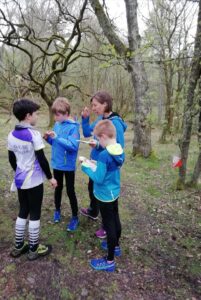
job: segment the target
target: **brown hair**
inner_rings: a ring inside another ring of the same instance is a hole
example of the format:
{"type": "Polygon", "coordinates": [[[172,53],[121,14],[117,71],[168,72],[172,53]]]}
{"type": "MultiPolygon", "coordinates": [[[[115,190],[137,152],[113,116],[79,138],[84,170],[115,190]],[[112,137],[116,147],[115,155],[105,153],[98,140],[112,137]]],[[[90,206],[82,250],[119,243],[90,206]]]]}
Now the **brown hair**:
{"type": "Polygon", "coordinates": [[[70,105],[68,100],[64,97],[59,97],[55,99],[51,108],[53,113],[55,114],[60,113],[64,115],[64,114],[68,113],[69,116],[70,114],[70,105]]]}
{"type": "Polygon", "coordinates": [[[112,103],[113,99],[112,98],[107,92],[103,91],[99,91],[97,92],[92,96],[91,101],[92,103],[93,99],[95,99],[100,103],[102,104],[106,103],[107,105],[105,109],[105,112],[111,112],[112,110],[112,103]]]}
{"type": "Polygon", "coordinates": [[[116,129],[112,122],[109,120],[103,120],[98,122],[94,129],[94,134],[98,137],[99,137],[103,134],[107,135],[110,138],[116,138],[116,129]]]}

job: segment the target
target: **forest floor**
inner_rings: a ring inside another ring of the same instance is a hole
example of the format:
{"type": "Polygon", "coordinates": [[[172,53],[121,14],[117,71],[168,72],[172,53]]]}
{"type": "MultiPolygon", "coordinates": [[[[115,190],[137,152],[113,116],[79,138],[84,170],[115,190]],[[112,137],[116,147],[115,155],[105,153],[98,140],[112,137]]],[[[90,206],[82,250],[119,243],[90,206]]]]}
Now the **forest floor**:
{"type": "MultiPolygon", "coordinates": [[[[0,299],[10,299],[14,300],[29,299],[80,299],[103,300],[107,299],[160,300],[173,299],[196,300],[201,299],[201,189],[190,189],[183,191],[176,191],[175,186],[178,170],[172,168],[171,163],[173,154],[177,153],[177,147],[173,142],[164,145],[158,144],[159,131],[153,128],[153,145],[154,153],[153,157],[145,160],[141,158],[131,159],[132,128],[126,132],[126,161],[122,169],[122,192],[119,202],[121,219],[123,228],[121,242],[123,255],[116,260],[117,268],[114,273],[95,272],[89,267],[89,260],[96,257],[100,257],[104,254],[100,248],[100,242],[94,234],[101,224],[101,220],[92,221],[80,215],[80,227],[74,234],[66,233],[66,225],[70,217],[69,201],[63,191],[62,222],[56,225],[52,223],[52,218],[54,209],[53,200],[53,191],[46,182],[41,222],[41,242],[52,244],[53,248],[52,254],[33,262],[28,261],[25,254],[17,259],[10,258],[9,253],[13,245],[14,225],[18,210],[17,194],[9,192],[13,174],[7,160],[6,139],[8,133],[13,127],[13,121],[5,124],[4,116],[0,115],[0,122],[0,238],[0,299]]],[[[76,189],[80,207],[87,207],[89,202],[87,188],[88,179],[80,170],[78,165],[76,176],[76,189]]],[[[189,154],[190,158],[188,168],[190,173],[198,152],[195,138],[189,154]]],[[[81,145],[79,155],[89,155],[89,149],[87,145],[81,145]]],[[[41,132],[45,132],[45,121],[39,124],[41,132]]],[[[50,153],[50,148],[47,144],[45,151],[49,159],[50,153]]]]}

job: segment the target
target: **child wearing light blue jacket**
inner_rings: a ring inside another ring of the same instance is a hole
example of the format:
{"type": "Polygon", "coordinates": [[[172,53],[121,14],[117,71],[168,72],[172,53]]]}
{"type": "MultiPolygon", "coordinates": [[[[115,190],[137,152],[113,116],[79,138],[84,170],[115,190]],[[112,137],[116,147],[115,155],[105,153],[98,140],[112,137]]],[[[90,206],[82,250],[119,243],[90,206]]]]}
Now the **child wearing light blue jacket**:
{"type": "Polygon", "coordinates": [[[116,129],[110,120],[103,120],[98,122],[94,129],[94,133],[98,139],[100,144],[104,149],[99,155],[98,157],[96,170],[94,172],[84,161],[82,164],[82,171],[88,175],[94,181],[93,192],[94,196],[98,201],[103,223],[104,228],[107,234],[107,241],[103,241],[101,244],[102,249],[108,251],[108,254],[106,258],[92,259],[90,263],[91,267],[96,270],[102,270],[110,272],[114,272],[115,268],[114,255],[119,256],[121,255],[121,249],[119,245],[119,239],[121,235],[121,225],[118,210],[118,200],[120,193],[120,169],[124,161],[124,154],[122,146],[116,142],[116,129]]]}
{"type": "Polygon", "coordinates": [[[80,139],[79,128],[79,123],[72,119],[70,115],[70,104],[66,98],[60,97],[55,100],[52,106],[52,111],[56,122],[53,128],[53,131],[47,131],[44,136],[45,140],[52,146],[51,165],[53,169],[54,176],[57,180],[58,185],[55,191],[54,197],[55,199],[55,203],[54,222],[56,223],[60,222],[61,218],[61,201],[63,185],[63,177],[65,177],[66,184],[67,194],[69,198],[72,212],[72,217],[69,224],[67,226],[67,231],[75,231],[79,223],[78,216],[78,208],[77,199],[74,188],[75,178],[76,161],[78,152],[79,144],[78,140],[80,139]]]}

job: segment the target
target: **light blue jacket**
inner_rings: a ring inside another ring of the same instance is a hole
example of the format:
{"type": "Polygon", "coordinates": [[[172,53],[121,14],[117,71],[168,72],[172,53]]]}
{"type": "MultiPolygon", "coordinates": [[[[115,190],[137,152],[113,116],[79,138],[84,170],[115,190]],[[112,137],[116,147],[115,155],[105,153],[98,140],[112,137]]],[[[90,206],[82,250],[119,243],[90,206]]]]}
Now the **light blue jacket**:
{"type": "Polygon", "coordinates": [[[111,145],[106,147],[106,149],[102,151],[99,155],[97,163],[97,168],[95,172],[90,168],[84,163],[82,165],[82,171],[88,175],[92,179],[94,183],[94,188],[93,192],[95,197],[99,200],[103,202],[113,202],[119,197],[120,193],[120,168],[124,161],[124,153],[121,145],[116,143],[115,145],[111,145]]]}
{"type": "Polygon", "coordinates": [[[56,122],[53,128],[53,130],[56,134],[55,138],[48,137],[47,141],[52,147],[51,165],[53,169],[65,171],[74,171],[76,168],[76,160],[78,152],[79,144],[78,140],[80,139],[79,128],[79,123],[76,122],[72,120],[67,120],[60,123],[61,122],[56,122]]]}
{"type": "MultiPolygon", "coordinates": [[[[116,129],[116,137],[117,143],[120,143],[123,149],[124,147],[124,132],[126,131],[127,127],[127,125],[117,113],[112,113],[108,118],[104,118],[111,120],[116,129]]],[[[89,137],[93,135],[93,132],[94,128],[99,121],[104,119],[103,116],[99,116],[94,122],[90,124],[90,120],[89,117],[85,118],[82,118],[82,125],[83,133],[84,137],[89,137]]],[[[97,160],[100,153],[104,149],[100,146],[96,146],[98,147],[93,148],[90,155],[90,158],[94,160],[97,160]]],[[[95,135],[93,138],[96,139],[95,135]]]]}

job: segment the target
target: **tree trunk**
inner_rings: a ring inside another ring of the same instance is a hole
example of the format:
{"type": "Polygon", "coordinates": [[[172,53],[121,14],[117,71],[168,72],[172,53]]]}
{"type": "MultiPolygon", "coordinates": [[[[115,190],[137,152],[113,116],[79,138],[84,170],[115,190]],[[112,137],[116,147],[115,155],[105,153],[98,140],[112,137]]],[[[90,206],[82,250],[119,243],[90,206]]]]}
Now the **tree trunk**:
{"type": "Polygon", "coordinates": [[[201,1],[199,1],[199,10],[198,17],[197,30],[195,40],[195,46],[194,53],[191,65],[191,69],[189,79],[189,84],[187,94],[186,104],[184,109],[183,122],[183,130],[182,139],[180,144],[182,164],[181,168],[179,168],[179,178],[177,184],[177,188],[179,189],[183,188],[185,184],[186,172],[186,167],[188,156],[189,147],[191,138],[192,126],[193,117],[193,113],[194,95],[197,83],[200,77],[201,71],[201,67],[200,63],[201,59],[201,1]]]}
{"type": "MultiPolygon", "coordinates": [[[[197,186],[198,179],[201,171],[201,150],[200,148],[200,152],[196,163],[194,169],[193,174],[191,180],[189,184],[189,186],[194,187],[192,186],[197,186]]],[[[201,143],[201,138],[199,135],[199,143],[201,143]]]]}
{"type": "Polygon", "coordinates": [[[54,123],[54,119],[53,114],[51,108],[51,106],[48,106],[49,112],[49,122],[48,127],[52,128],[54,123]]]}
{"type": "Polygon", "coordinates": [[[114,47],[116,51],[124,60],[128,71],[131,75],[132,82],[134,89],[135,93],[135,97],[133,97],[134,106],[134,130],[133,151],[133,155],[139,154],[147,158],[151,153],[151,127],[147,119],[147,115],[149,111],[149,107],[146,107],[146,102],[145,95],[148,88],[147,80],[144,65],[141,61],[141,56],[139,52],[141,39],[139,33],[137,18],[137,0],[125,0],[127,16],[128,34],[129,50],[127,47],[116,34],[110,21],[104,11],[103,8],[98,0],[90,0],[91,5],[98,19],[100,25],[104,33],[108,40],[114,47]]]}
{"type": "Polygon", "coordinates": [[[192,177],[189,185],[192,186],[196,186],[198,181],[199,176],[201,172],[201,80],[199,80],[199,106],[200,112],[199,112],[198,129],[198,139],[199,151],[199,155],[196,163],[194,169],[192,177]]]}
{"type": "Polygon", "coordinates": [[[47,96],[49,95],[47,95],[45,86],[43,86],[40,92],[40,94],[43,100],[44,100],[48,107],[49,115],[49,122],[48,127],[52,127],[54,123],[54,120],[53,115],[51,109],[51,108],[53,101],[50,97],[47,96]]]}
{"type": "Polygon", "coordinates": [[[146,103],[146,92],[148,88],[147,78],[143,62],[142,61],[142,57],[139,50],[141,45],[141,38],[139,32],[137,17],[137,0],[125,0],[127,18],[128,34],[129,48],[131,52],[131,58],[129,62],[130,67],[128,70],[130,71],[133,85],[135,93],[134,104],[134,128],[133,151],[133,155],[139,154],[145,157],[149,156],[151,152],[151,127],[147,119],[148,114],[150,109],[146,103]]]}

